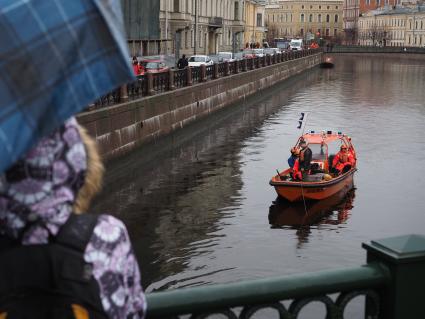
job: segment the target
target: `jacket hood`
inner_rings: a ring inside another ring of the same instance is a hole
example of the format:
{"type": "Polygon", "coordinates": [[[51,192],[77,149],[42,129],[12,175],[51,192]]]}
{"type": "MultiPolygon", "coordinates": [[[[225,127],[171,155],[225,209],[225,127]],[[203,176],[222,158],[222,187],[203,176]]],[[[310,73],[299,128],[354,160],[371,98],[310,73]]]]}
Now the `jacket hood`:
{"type": "Polygon", "coordinates": [[[47,243],[50,236],[55,236],[61,226],[65,223],[72,211],[78,192],[84,183],[85,175],[87,168],[87,157],[85,148],[78,129],[78,125],[75,118],[71,118],[49,136],[42,138],[36,146],[32,149],[20,160],[0,176],[0,234],[19,240],[24,244],[36,244],[47,243]]]}

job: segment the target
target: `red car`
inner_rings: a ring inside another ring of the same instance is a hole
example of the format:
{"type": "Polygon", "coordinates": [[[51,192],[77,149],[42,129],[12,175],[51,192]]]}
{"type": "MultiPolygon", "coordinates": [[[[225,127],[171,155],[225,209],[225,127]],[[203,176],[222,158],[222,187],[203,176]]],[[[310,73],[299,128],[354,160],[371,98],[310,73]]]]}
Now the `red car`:
{"type": "Polygon", "coordinates": [[[141,61],[141,63],[143,67],[143,72],[142,74],[146,72],[152,73],[156,73],[166,71],[170,70],[169,69],[169,68],[162,60],[156,59],[145,59],[141,61]]]}

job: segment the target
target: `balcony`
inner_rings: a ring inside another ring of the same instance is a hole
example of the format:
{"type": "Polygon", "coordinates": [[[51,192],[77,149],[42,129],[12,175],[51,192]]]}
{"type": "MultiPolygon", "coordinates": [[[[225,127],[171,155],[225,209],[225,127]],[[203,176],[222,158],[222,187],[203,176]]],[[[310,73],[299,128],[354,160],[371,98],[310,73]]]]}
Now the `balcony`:
{"type": "Polygon", "coordinates": [[[209,22],[208,24],[209,28],[215,29],[224,27],[223,26],[223,18],[221,17],[211,17],[210,19],[209,17],[209,22]]]}

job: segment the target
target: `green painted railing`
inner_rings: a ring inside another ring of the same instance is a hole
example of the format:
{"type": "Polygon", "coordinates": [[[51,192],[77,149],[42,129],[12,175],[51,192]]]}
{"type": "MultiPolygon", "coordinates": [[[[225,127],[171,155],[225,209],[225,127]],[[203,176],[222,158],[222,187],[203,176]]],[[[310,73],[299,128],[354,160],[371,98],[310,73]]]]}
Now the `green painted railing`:
{"type": "Polygon", "coordinates": [[[228,318],[251,318],[259,309],[269,308],[274,309],[281,318],[296,319],[303,307],[312,302],[321,302],[326,306],[326,319],[343,318],[345,309],[351,300],[359,296],[366,296],[365,318],[383,318],[387,319],[404,318],[425,318],[425,252],[425,236],[417,235],[410,235],[374,241],[368,244],[363,244],[367,251],[367,264],[363,266],[266,279],[182,289],[148,294],[148,318],[178,318],[183,315],[191,315],[190,318],[205,318],[214,314],[220,314],[228,318]]]}

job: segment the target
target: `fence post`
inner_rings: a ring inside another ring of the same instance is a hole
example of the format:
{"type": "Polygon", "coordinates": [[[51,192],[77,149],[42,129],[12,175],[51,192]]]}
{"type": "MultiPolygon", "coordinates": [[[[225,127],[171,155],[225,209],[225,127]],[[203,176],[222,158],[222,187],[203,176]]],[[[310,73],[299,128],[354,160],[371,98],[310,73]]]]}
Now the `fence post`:
{"type": "Polygon", "coordinates": [[[172,69],[170,69],[168,75],[168,90],[170,90],[170,91],[175,89],[174,79],[174,75],[175,71],[172,69]]]}
{"type": "Polygon", "coordinates": [[[192,80],[192,76],[191,69],[188,65],[185,69],[186,71],[186,76],[187,82],[186,80],[187,86],[191,86],[193,84],[192,80]]]}
{"type": "Polygon", "coordinates": [[[205,82],[207,80],[206,71],[206,66],[205,64],[201,64],[200,67],[200,82],[205,82]]]}
{"type": "Polygon", "coordinates": [[[218,63],[214,63],[213,76],[214,80],[215,79],[219,78],[219,65],[218,63]]]}
{"type": "Polygon", "coordinates": [[[228,76],[230,72],[229,63],[230,62],[226,61],[224,63],[224,76],[228,76]]]}
{"type": "Polygon", "coordinates": [[[125,84],[120,87],[120,102],[124,102],[128,101],[129,97],[128,95],[127,84],[125,84]]]}
{"type": "Polygon", "coordinates": [[[242,61],[241,59],[242,67],[242,72],[246,72],[247,70],[247,60],[245,57],[242,61]]]}
{"type": "Polygon", "coordinates": [[[236,60],[232,63],[234,63],[234,73],[237,74],[239,73],[239,66],[240,68],[239,63],[239,62],[240,61],[236,60]]]}
{"type": "Polygon", "coordinates": [[[147,95],[152,95],[154,94],[153,79],[153,73],[148,72],[147,74],[146,72],[147,86],[147,95]]]}
{"type": "Polygon", "coordinates": [[[425,318],[425,308],[424,304],[425,296],[425,235],[405,235],[403,236],[395,237],[378,240],[374,240],[369,243],[363,243],[363,248],[367,249],[367,262],[378,262],[385,265],[388,269],[391,276],[391,280],[388,286],[382,291],[381,296],[383,300],[381,301],[380,318],[391,319],[414,318],[425,318]]]}

